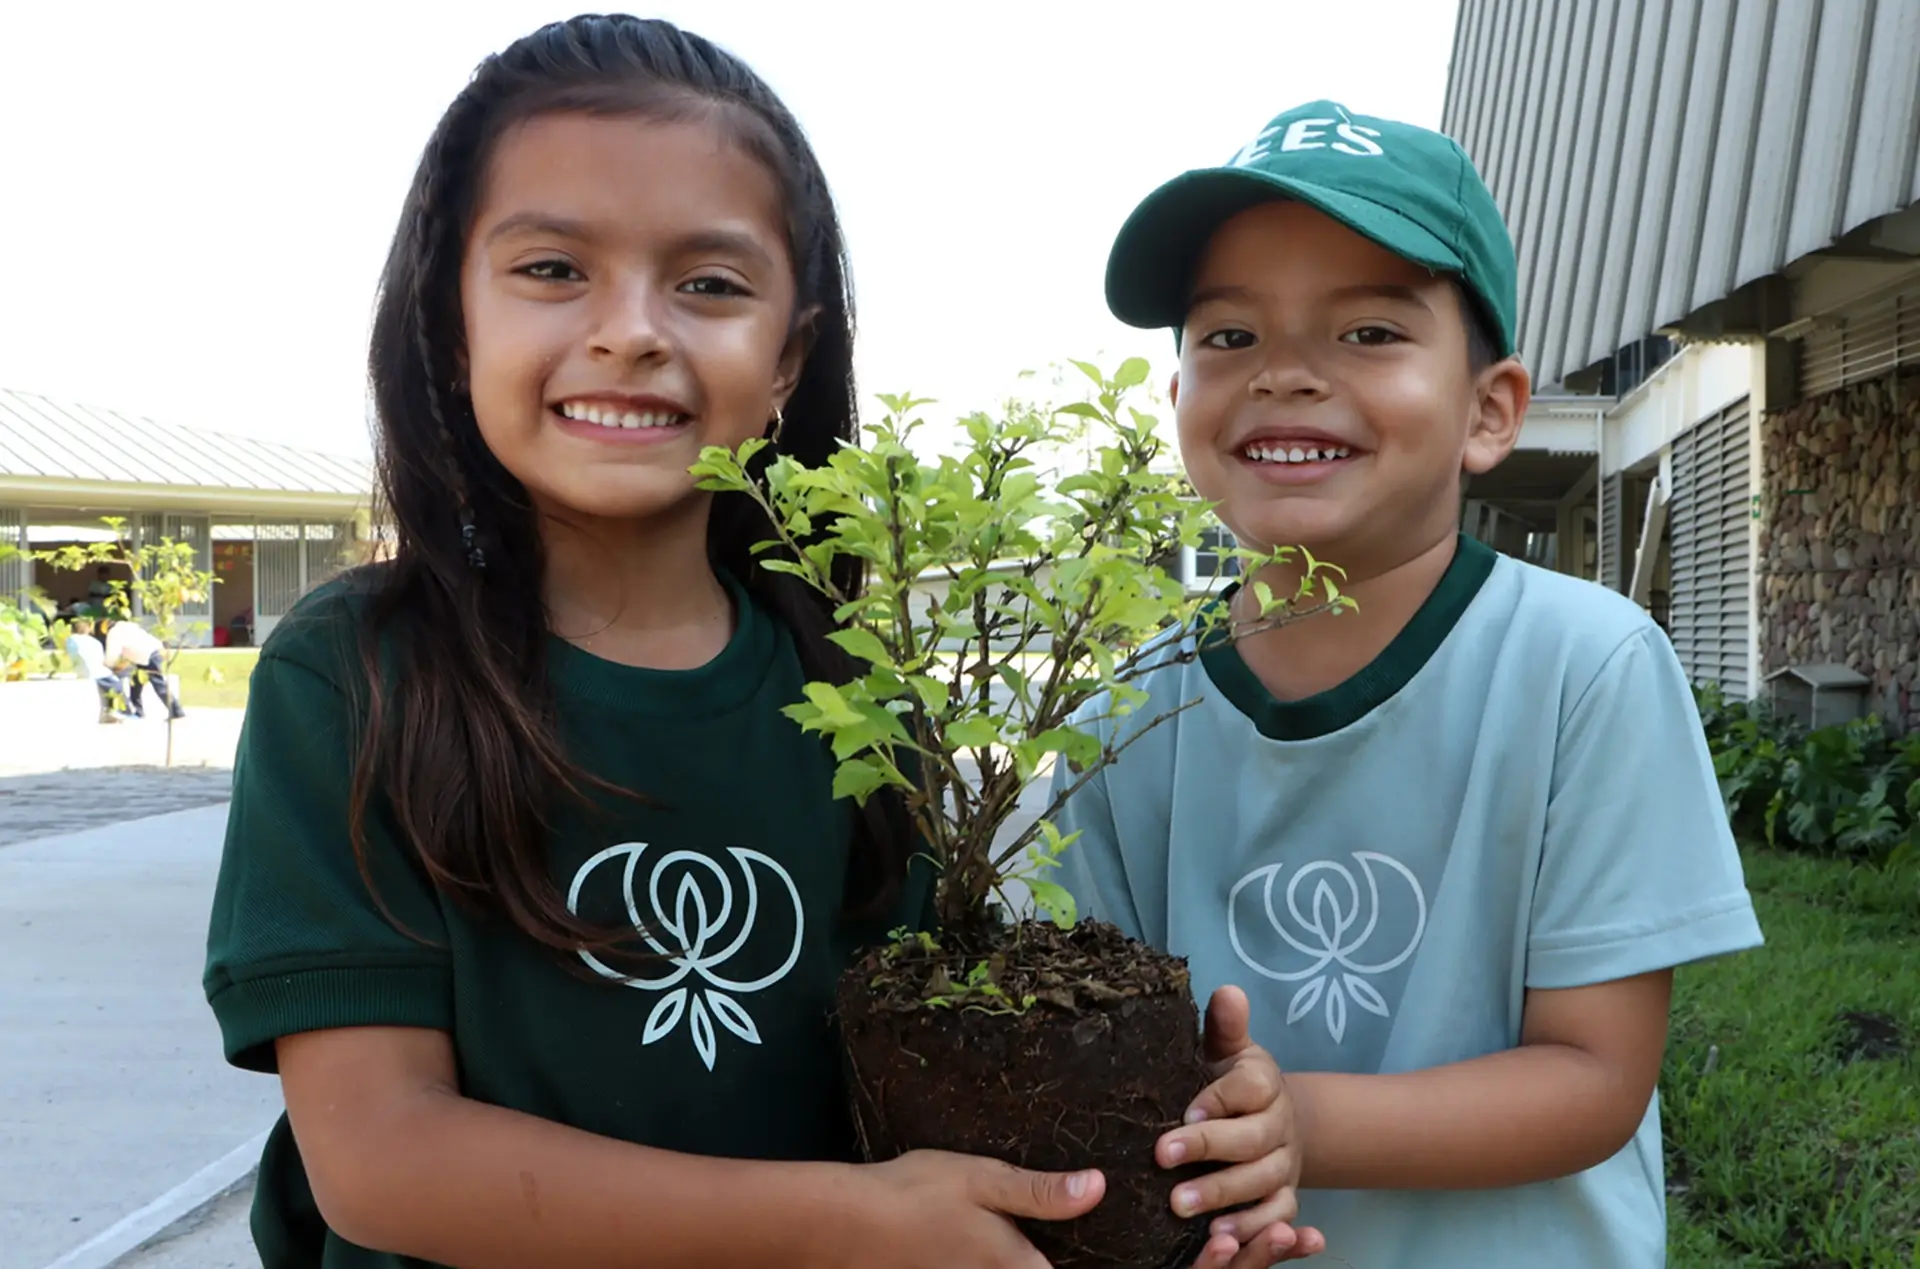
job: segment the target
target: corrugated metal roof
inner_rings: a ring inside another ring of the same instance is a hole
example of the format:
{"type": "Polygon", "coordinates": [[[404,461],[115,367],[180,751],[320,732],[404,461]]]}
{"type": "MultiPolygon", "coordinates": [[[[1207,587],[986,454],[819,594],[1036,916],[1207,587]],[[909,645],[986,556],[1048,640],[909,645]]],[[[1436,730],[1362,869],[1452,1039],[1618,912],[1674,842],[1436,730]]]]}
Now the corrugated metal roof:
{"type": "Polygon", "coordinates": [[[1442,121],[1484,174],[1515,235],[1520,271],[1519,339],[1540,383],[1559,382],[1876,219],[1920,200],[1920,2],[1898,0],[1462,0],[1442,121]]]}
{"type": "Polygon", "coordinates": [[[34,394],[0,389],[0,475],[94,482],[160,484],[200,488],[367,495],[373,484],[373,467],[365,461],[255,439],[220,434],[58,401],[34,394]]]}

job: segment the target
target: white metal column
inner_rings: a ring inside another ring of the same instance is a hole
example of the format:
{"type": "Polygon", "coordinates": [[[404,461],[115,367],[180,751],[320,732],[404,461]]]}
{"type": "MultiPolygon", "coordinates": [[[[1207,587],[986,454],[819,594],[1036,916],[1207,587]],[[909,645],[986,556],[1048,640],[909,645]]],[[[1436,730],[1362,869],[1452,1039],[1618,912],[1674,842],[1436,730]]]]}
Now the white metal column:
{"type": "Polygon", "coordinates": [[[8,548],[23,554],[11,554],[5,549],[0,551],[0,582],[0,598],[23,604],[25,593],[32,583],[34,575],[33,561],[23,553],[29,549],[28,518],[24,508],[0,507],[0,548],[8,548]]]}
{"type": "Polygon", "coordinates": [[[285,616],[304,591],[305,556],[300,524],[259,524],[255,526],[253,571],[255,592],[254,613],[254,642],[262,643],[280,619],[285,616]]]}

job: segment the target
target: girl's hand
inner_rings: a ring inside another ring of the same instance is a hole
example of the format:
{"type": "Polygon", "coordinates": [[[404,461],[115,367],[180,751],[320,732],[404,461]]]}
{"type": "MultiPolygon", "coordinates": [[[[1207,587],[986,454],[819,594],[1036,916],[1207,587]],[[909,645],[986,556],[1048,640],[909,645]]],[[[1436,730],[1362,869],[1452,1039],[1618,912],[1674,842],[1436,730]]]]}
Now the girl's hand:
{"type": "Polygon", "coordinates": [[[1181,1184],[1171,1197],[1175,1213],[1186,1216],[1252,1204],[1248,1209],[1220,1216],[1212,1223],[1212,1236],[1195,1263],[1195,1269],[1263,1269],[1278,1261],[1305,1258],[1326,1249],[1324,1237],[1315,1229],[1294,1226],[1302,1155],[1292,1103],[1277,1063],[1249,1038],[1249,1006],[1245,994],[1237,987],[1222,987],[1210,999],[1206,1020],[1206,1047],[1215,1078],[1188,1109],[1188,1124],[1162,1136],[1155,1154],[1163,1168],[1210,1160],[1234,1165],[1181,1184]]]}
{"type": "Polygon", "coordinates": [[[860,1180],[855,1217],[824,1263],[892,1269],[1049,1269],[1048,1263],[1020,1232],[1010,1217],[1060,1221],[1080,1217],[1098,1204],[1104,1194],[1104,1177],[1100,1172],[1043,1173],[964,1154],[916,1150],[889,1162],[856,1168],[860,1180]]]}

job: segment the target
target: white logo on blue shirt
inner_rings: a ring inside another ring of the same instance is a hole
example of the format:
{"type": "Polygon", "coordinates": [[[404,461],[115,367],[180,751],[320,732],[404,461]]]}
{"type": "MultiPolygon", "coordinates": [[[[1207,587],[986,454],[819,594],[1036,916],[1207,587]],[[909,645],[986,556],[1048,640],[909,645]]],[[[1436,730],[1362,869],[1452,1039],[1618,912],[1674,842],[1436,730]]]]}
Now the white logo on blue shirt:
{"type": "Polygon", "coordinates": [[[1316,861],[1297,868],[1284,890],[1284,907],[1276,905],[1276,884],[1285,865],[1276,863],[1253,870],[1233,886],[1228,898],[1227,924],[1230,943],[1239,959],[1256,973],[1278,982],[1299,983],[1287,1009],[1286,1022],[1294,1025],[1320,1007],[1329,1033],[1336,1044],[1343,1041],[1348,1023],[1348,1001],[1382,1018],[1390,1017],[1391,1009],[1370,979],[1398,968],[1415,953],[1425,932],[1427,906],[1424,892],[1413,872],[1397,860],[1379,852],[1362,851],[1351,854],[1365,880],[1364,904],[1361,884],[1347,865],[1333,860],[1316,861]],[[1238,919],[1242,892],[1259,883],[1265,920],[1284,942],[1304,959],[1304,965],[1283,969],[1266,965],[1249,953],[1243,943],[1238,919]],[[1399,931],[1381,931],[1381,871],[1405,881],[1414,903],[1412,927],[1403,940],[1399,931]],[[1360,959],[1384,949],[1395,949],[1384,961],[1360,959]]]}

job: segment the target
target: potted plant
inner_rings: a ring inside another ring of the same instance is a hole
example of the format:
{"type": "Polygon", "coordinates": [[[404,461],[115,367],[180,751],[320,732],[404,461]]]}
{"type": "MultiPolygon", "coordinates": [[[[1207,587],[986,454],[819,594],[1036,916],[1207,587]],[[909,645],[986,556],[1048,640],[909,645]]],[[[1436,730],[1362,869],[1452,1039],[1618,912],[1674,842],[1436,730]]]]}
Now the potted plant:
{"type": "Polygon", "coordinates": [[[1126,401],[1150,373],[1144,360],[1128,359],[1111,375],[1076,361],[1095,386],[1091,401],[966,419],[959,453],[925,460],[908,446],[924,401],[890,395],[865,447],[845,447],[821,468],[763,455],[766,441],[706,449],[694,470],[704,488],[752,497],[773,525],[765,566],[799,577],[835,602],[844,627],[831,636],[866,672],[845,682],[811,682],[787,714],[829,742],[838,761],[835,793],[862,802],[886,789],[903,801],[922,845],[938,862],[936,932],[897,932],[848,971],[838,996],[856,1123],[871,1159],[919,1148],[956,1150],[1047,1170],[1100,1166],[1108,1176],[1107,1198],[1084,1218],[1025,1231],[1058,1269],[1098,1265],[1158,1269],[1193,1256],[1206,1239],[1206,1218],[1177,1219],[1166,1200],[1175,1177],[1156,1165],[1152,1148],[1208,1080],[1185,962],[1076,915],[1069,894],[1045,875],[1071,843],[1053,823],[1064,799],[1141,735],[1194,703],[1175,703],[1110,743],[1070,721],[1077,710],[1105,694],[1112,715],[1129,715],[1147,699],[1131,682],[1153,665],[1196,656],[1199,647],[1347,606],[1326,566],[1296,548],[1227,551],[1254,571],[1272,562],[1293,564],[1299,589],[1281,599],[1255,581],[1261,617],[1237,625],[1209,594],[1192,594],[1168,566],[1211,525],[1210,512],[1165,465],[1155,420],[1126,401]],[[1073,776],[1041,815],[1019,826],[1020,795],[1061,760],[1073,776]],[[836,590],[831,564],[845,554],[865,561],[869,581],[858,595],[836,590]],[[1038,915],[1026,918],[1013,899],[1023,889],[1038,915]],[[1046,470],[1072,449],[1079,467],[1046,470]]]}

